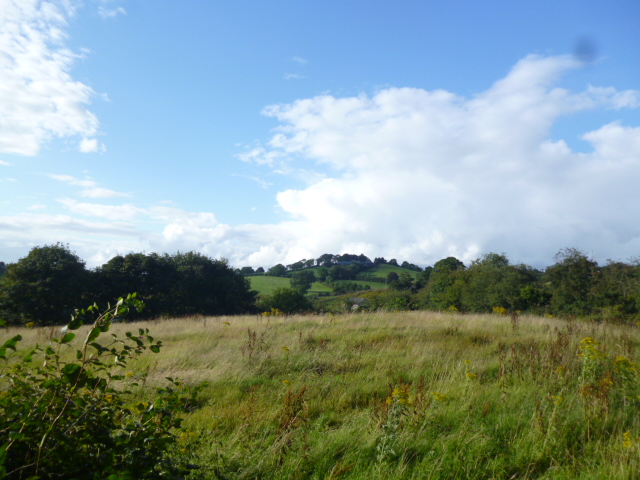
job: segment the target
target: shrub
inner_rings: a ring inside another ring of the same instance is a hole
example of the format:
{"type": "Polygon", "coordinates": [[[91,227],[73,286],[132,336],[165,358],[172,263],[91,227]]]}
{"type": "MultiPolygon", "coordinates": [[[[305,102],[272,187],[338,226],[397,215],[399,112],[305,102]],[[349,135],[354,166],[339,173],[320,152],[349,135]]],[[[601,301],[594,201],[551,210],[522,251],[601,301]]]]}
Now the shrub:
{"type": "Polygon", "coordinates": [[[97,305],[76,312],[69,324],[62,329],[63,336],[44,348],[37,346],[25,354],[19,352],[18,347],[22,337],[18,334],[0,346],[0,358],[3,362],[0,384],[0,478],[19,479],[51,478],[100,479],[155,479],[187,474],[188,468],[167,454],[176,449],[181,420],[178,415],[183,408],[183,398],[177,383],[170,379],[170,387],[157,389],[152,399],[145,399],[134,374],[122,372],[127,363],[148,349],[158,354],[162,343],[154,340],[146,329],[139,329],[137,335],[127,332],[124,340],[114,335],[98,344],[99,337],[108,331],[112,320],[127,313],[130,308],[141,309],[143,305],[133,293],[99,315],[97,305]],[[75,335],[72,331],[78,329],[90,317],[95,318],[86,338],[68,361],[75,335]]]}

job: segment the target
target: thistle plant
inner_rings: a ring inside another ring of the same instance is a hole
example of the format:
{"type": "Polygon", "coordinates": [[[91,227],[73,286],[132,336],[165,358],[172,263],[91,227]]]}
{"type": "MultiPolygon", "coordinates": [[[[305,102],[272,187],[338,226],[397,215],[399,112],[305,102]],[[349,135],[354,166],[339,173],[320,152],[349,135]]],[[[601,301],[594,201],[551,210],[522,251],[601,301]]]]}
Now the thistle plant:
{"type": "Polygon", "coordinates": [[[403,426],[404,418],[408,415],[408,411],[411,404],[408,391],[409,385],[401,385],[395,388],[386,401],[387,408],[386,417],[381,425],[382,433],[379,439],[376,447],[377,455],[377,461],[380,463],[396,455],[397,451],[398,436],[403,426]]]}

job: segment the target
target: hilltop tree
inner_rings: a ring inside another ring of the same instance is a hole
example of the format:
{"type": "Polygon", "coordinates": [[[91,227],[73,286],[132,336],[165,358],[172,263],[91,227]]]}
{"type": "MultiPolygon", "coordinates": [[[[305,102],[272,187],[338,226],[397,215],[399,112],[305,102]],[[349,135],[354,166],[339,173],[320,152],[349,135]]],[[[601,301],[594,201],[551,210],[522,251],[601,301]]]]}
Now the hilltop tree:
{"type": "Polygon", "coordinates": [[[324,266],[328,267],[332,266],[335,262],[335,255],[331,254],[324,254],[322,255],[316,259],[316,265],[319,266],[324,266]]]}
{"type": "Polygon", "coordinates": [[[278,264],[274,266],[267,270],[267,275],[272,276],[278,276],[283,277],[287,275],[287,270],[285,266],[281,264],[278,264]]]}
{"type": "Polygon", "coordinates": [[[17,262],[7,266],[5,274],[0,280],[0,308],[9,324],[22,324],[33,322],[39,325],[49,325],[60,324],[68,321],[76,306],[83,305],[90,288],[90,274],[85,268],[85,264],[66,245],[58,244],[32,248],[28,255],[17,262]]]}

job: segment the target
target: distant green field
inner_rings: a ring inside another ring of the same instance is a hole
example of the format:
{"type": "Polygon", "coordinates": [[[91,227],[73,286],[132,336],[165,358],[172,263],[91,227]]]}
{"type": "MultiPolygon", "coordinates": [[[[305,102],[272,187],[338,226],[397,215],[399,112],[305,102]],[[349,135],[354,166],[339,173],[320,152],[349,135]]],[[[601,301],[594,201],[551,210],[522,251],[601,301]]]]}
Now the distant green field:
{"type": "Polygon", "coordinates": [[[290,279],[281,277],[267,276],[260,275],[258,276],[251,276],[247,277],[249,280],[251,285],[251,289],[258,291],[262,295],[268,295],[272,293],[274,289],[281,288],[286,288],[290,287],[290,279]]]}
{"type": "Polygon", "coordinates": [[[308,293],[311,294],[324,293],[333,291],[332,288],[331,288],[320,282],[314,282],[311,287],[311,288],[308,293]]]}
{"type": "Polygon", "coordinates": [[[369,286],[372,289],[382,289],[386,288],[386,287],[385,283],[359,280],[342,280],[334,282],[335,284],[346,283],[355,283],[359,285],[365,286],[369,286]]]}
{"type": "MultiPolygon", "coordinates": [[[[277,288],[285,288],[290,287],[290,279],[286,278],[263,275],[248,276],[252,289],[257,291],[262,295],[269,295],[277,288]]],[[[391,271],[400,274],[407,271],[414,279],[419,272],[391,265],[383,264],[362,272],[361,275],[368,275],[385,278],[391,271]]],[[[315,282],[311,288],[309,294],[317,294],[321,293],[332,292],[331,288],[319,282],[315,282]]],[[[370,286],[373,289],[378,289],[385,288],[385,283],[360,280],[350,280],[348,281],[370,286]]],[[[312,267],[314,272],[326,267],[312,267]]]]}
{"type": "Polygon", "coordinates": [[[408,272],[414,279],[420,272],[415,271],[404,268],[386,264],[382,264],[370,269],[362,272],[362,274],[379,276],[386,277],[390,272],[394,272],[399,275],[404,272],[408,272]]]}

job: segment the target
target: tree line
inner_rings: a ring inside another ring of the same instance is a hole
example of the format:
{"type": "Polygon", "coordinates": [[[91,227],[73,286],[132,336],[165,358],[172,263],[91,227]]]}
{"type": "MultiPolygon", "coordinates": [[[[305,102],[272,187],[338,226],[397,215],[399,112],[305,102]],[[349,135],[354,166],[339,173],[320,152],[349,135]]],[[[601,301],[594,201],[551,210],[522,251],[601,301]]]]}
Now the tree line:
{"type": "Polygon", "coordinates": [[[636,261],[629,262],[609,261],[604,265],[600,265],[581,251],[571,248],[562,250],[556,255],[554,264],[540,271],[525,264],[511,264],[504,254],[489,253],[472,262],[468,267],[454,257],[445,258],[426,268],[414,278],[406,273],[396,274],[389,284],[395,293],[389,295],[390,301],[402,309],[417,309],[444,310],[474,313],[501,312],[525,312],[543,315],[576,316],[618,321],[634,319],[640,316],[640,264],[636,261]]]}
{"type": "MultiPolygon", "coordinates": [[[[366,272],[370,267],[355,259],[345,262],[337,256],[324,255],[315,261],[316,266],[326,267],[281,274],[291,278],[292,287],[304,292],[309,288],[313,280],[336,286],[334,293],[360,292],[351,295],[367,299],[367,304],[360,304],[360,308],[400,310],[420,309],[476,313],[501,312],[524,312],[545,315],[592,317],[597,319],[623,321],[640,317],[640,264],[636,259],[629,262],[611,261],[601,265],[576,248],[562,249],[556,256],[554,264],[544,269],[537,269],[524,264],[512,264],[504,254],[489,253],[466,265],[456,257],[447,257],[426,268],[420,268],[406,262],[400,265],[394,260],[375,259],[372,265],[389,264],[418,272],[389,272],[386,277],[376,277],[366,272]],[[367,291],[356,281],[378,281],[387,284],[385,291],[367,291]]],[[[324,309],[328,301],[320,299],[315,306],[318,311],[324,309]]]]}
{"type": "Polygon", "coordinates": [[[87,269],[84,262],[65,245],[59,244],[33,248],[27,256],[12,264],[8,264],[0,280],[0,318],[12,325],[24,324],[49,325],[67,323],[75,308],[85,307],[96,302],[102,306],[115,301],[120,297],[136,291],[146,304],[143,314],[147,319],[162,316],[205,315],[229,315],[254,312],[257,292],[251,291],[248,279],[229,266],[226,260],[215,260],[196,252],[177,253],[172,255],[136,253],[116,256],[103,265],[93,270],[87,269]]]}
{"type": "Polygon", "coordinates": [[[489,253],[466,265],[455,257],[447,257],[424,269],[404,261],[400,266],[394,259],[375,258],[373,262],[364,255],[322,255],[317,259],[305,260],[286,266],[279,264],[267,270],[290,278],[291,287],[258,297],[246,277],[249,267],[233,270],[225,260],[214,260],[198,253],[156,254],[133,253],[115,257],[96,269],[88,270],[83,261],[62,244],[33,248],[26,257],[5,267],[5,273],[0,279],[0,318],[11,324],[56,324],[66,322],[75,308],[97,302],[103,305],[131,292],[138,292],[147,305],[144,317],[196,315],[228,315],[275,310],[291,313],[305,311],[327,311],[326,299],[304,297],[314,281],[321,281],[338,286],[336,293],[345,293],[362,287],[360,293],[350,294],[369,300],[362,308],[382,308],[396,310],[421,309],[484,313],[495,311],[594,317],[607,320],[627,320],[640,317],[640,262],[610,261],[602,266],[577,249],[564,249],[559,252],[553,265],[541,270],[522,264],[511,264],[505,254],[489,253]],[[399,266],[418,272],[389,273],[384,279],[387,287],[384,291],[367,290],[357,281],[367,281],[368,270],[379,264],[399,266]]]}

